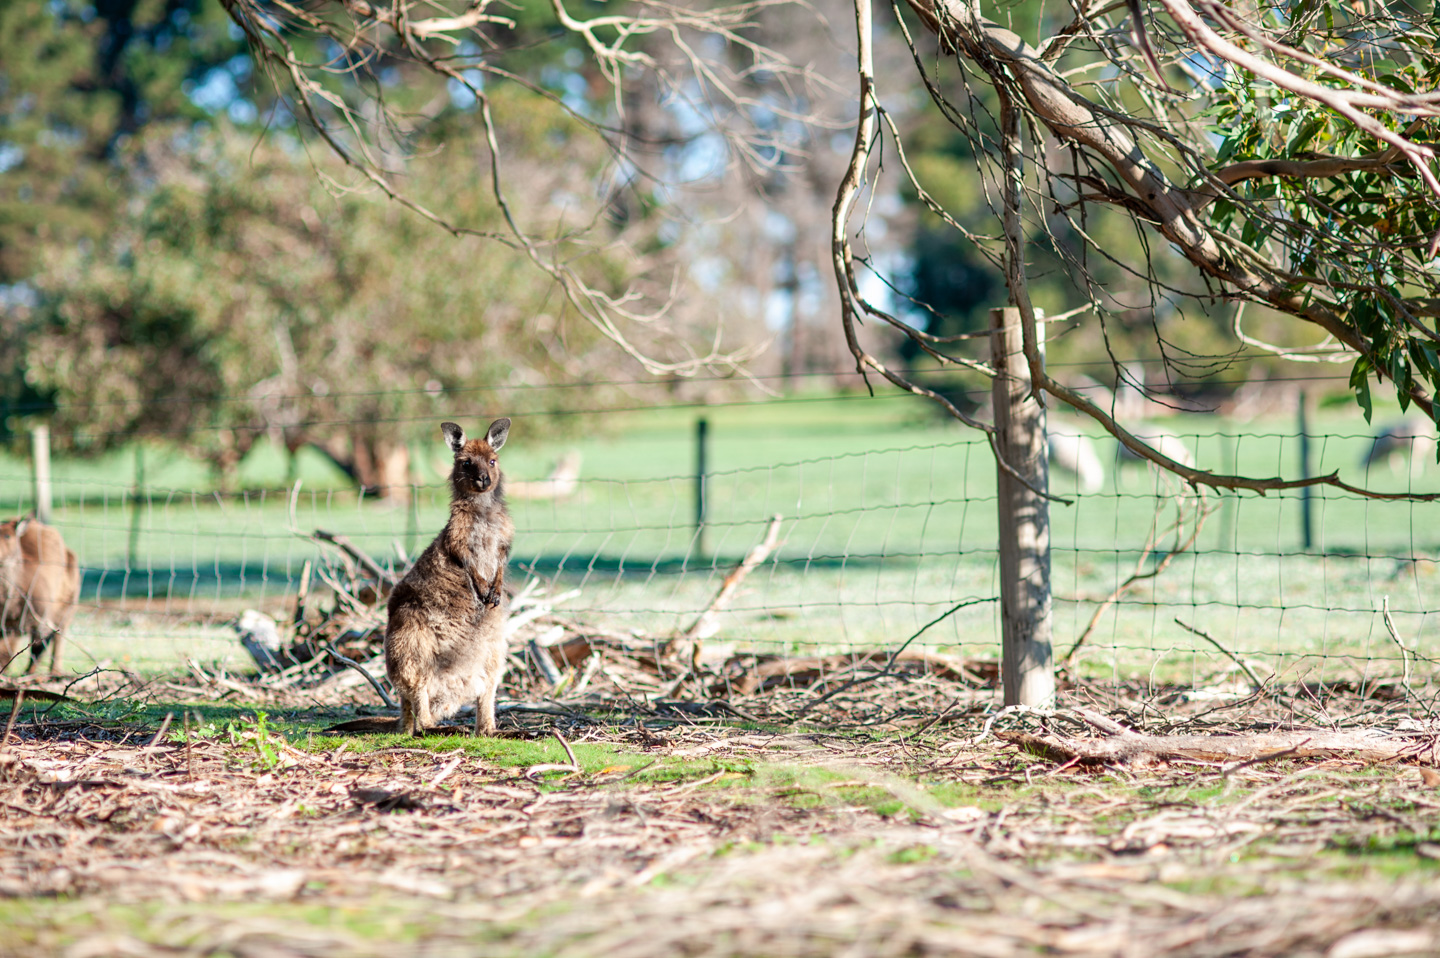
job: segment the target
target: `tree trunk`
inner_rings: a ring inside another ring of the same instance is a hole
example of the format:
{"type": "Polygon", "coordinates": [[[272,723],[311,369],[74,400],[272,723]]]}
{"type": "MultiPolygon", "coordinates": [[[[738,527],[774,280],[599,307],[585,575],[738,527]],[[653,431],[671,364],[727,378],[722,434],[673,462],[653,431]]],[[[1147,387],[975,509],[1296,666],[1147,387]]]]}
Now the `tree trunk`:
{"type": "Polygon", "coordinates": [[[992,311],[992,364],[999,374],[992,385],[996,434],[998,489],[997,503],[1002,617],[1002,673],[1005,705],[1049,706],[1055,698],[1051,635],[1051,608],[1048,503],[1043,494],[1048,488],[1044,409],[1032,395],[1030,368],[1023,351],[1020,311],[1014,307],[992,311]]]}
{"type": "Polygon", "coordinates": [[[409,449],[403,442],[381,439],[354,431],[347,438],[342,433],[312,444],[322,452],[358,486],[363,495],[400,503],[407,502],[410,494],[409,449]]]}

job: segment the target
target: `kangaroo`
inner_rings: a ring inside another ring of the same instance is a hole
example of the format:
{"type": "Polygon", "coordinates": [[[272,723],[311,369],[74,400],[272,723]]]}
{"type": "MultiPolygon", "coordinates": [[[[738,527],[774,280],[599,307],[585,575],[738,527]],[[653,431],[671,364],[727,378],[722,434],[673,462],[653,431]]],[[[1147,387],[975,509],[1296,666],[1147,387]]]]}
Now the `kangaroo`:
{"type": "Polygon", "coordinates": [[[67,548],[60,532],[35,520],[23,518],[0,523],[0,673],[23,651],[28,633],[30,656],[26,672],[35,671],[47,646],[50,650],[50,671],[57,674],[62,667],[65,632],[75,614],[79,591],[79,572],[76,554],[67,548]]]}
{"type": "Polygon", "coordinates": [[[387,674],[401,700],[400,732],[420,735],[435,721],[450,716],[466,701],[477,702],[475,736],[496,733],[494,702],[507,655],[502,627],[508,611],[502,583],[515,531],[503,496],[503,478],[495,456],[506,440],[512,420],[502,417],[491,424],[484,439],[467,440],[461,427],[452,422],[441,423],[442,432],[454,455],[449,522],[390,593],[385,648],[387,674]]]}

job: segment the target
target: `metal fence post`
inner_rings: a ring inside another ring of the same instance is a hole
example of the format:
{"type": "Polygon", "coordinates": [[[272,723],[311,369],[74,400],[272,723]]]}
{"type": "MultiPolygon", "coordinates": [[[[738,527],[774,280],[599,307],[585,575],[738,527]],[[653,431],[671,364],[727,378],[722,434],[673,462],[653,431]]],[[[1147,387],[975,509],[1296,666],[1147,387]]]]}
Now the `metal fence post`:
{"type": "MultiPolygon", "coordinates": [[[[997,516],[998,520],[1002,631],[1002,673],[1005,705],[1051,706],[1056,692],[1053,667],[1050,574],[1051,568],[1048,511],[1048,473],[1044,408],[1031,396],[1032,380],[1024,353],[1020,311],[1014,307],[991,311],[991,362],[999,374],[992,386],[997,452],[1001,460],[1024,480],[1019,480],[997,461],[997,516]]],[[[1043,323],[1037,321],[1036,336],[1043,344],[1043,323]]]]}
{"type": "Polygon", "coordinates": [[[34,504],[36,516],[42,523],[48,524],[52,523],[53,501],[51,473],[49,430],[47,425],[40,425],[32,428],[32,461],[34,492],[34,504]]]}
{"type": "MultiPolygon", "coordinates": [[[[1301,478],[1309,478],[1312,473],[1311,451],[1308,433],[1307,413],[1308,399],[1306,392],[1302,389],[1299,393],[1299,403],[1298,420],[1300,471],[1301,478]]],[[[1313,546],[1312,523],[1312,488],[1307,485],[1300,488],[1300,495],[1302,530],[1302,543],[1305,551],[1311,551],[1313,546]]]]}
{"type": "Polygon", "coordinates": [[[143,446],[137,442],[135,448],[135,468],[134,487],[131,494],[132,511],[127,554],[127,570],[134,571],[137,562],[142,521],[142,512],[145,493],[145,464],[143,446]]]}
{"type": "Polygon", "coordinates": [[[694,486],[695,492],[695,540],[694,553],[698,558],[706,555],[705,539],[707,466],[708,422],[703,416],[696,421],[696,460],[694,486]]]}

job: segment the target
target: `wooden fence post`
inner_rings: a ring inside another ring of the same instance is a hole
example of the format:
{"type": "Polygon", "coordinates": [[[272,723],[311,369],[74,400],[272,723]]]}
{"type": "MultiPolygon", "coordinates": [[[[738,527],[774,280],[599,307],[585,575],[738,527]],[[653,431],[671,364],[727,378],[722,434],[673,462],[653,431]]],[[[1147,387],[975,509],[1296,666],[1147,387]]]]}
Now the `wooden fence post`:
{"type": "MultiPolygon", "coordinates": [[[[997,462],[997,513],[998,519],[1002,633],[1002,674],[1005,705],[1051,706],[1055,699],[1052,641],[1048,499],[1034,491],[1048,492],[1048,470],[1044,408],[1031,396],[1032,380],[1024,353],[1020,312],[1015,308],[991,310],[991,361],[999,374],[992,386],[997,451],[1002,460],[1026,480],[1021,483],[997,462]]],[[[1036,337],[1043,344],[1043,322],[1037,322],[1036,337]]]]}
{"type": "Polygon", "coordinates": [[[46,425],[34,426],[31,434],[35,513],[40,522],[47,524],[52,523],[53,500],[51,473],[49,430],[46,425]]]}

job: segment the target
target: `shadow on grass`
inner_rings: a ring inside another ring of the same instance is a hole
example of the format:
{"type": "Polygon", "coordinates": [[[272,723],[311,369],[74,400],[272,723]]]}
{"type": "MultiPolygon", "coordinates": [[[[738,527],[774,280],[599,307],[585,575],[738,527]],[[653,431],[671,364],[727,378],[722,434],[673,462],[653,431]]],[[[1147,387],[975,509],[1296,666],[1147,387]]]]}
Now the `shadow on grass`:
{"type": "MultiPolygon", "coordinates": [[[[292,594],[298,587],[302,562],[216,562],[187,567],[154,563],[141,567],[91,567],[82,569],[82,601],[138,599],[223,599],[292,594]]],[[[727,573],[742,559],[741,555],[651,557],[618,556],[559,553],[512,560],[512,569],[562,581],[599,574],[638,582],[656,576],[707,575],[713,573],[727,573]]],[[[781,558],[771,563],[795,572],[870,567],[911,568],[925,557],[915,554],[896,553],[781,558]]]]}

